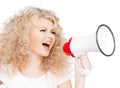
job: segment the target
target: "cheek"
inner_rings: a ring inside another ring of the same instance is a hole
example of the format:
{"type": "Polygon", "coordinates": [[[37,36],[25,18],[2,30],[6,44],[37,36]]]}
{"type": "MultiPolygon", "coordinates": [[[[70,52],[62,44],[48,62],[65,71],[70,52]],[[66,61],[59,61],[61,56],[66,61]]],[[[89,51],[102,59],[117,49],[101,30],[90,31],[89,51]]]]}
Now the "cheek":
{"type": "Polygon", "coordinates": [[[53,45],[55,43],[56,39],[56,37],[52,37],[52,39],[53,45]]]}
{"type": "Polygon", "coordinates": [[[34,47],[41,44],[41,40],[42,40],[40,36],[32,34],[30,38],[30,44],[33,48],[34,47]]]}
{"type": "Polygon", "coordinates": [[[56,40],[56,39],[55,37],[54,40],[54,44],[56,40]]]}

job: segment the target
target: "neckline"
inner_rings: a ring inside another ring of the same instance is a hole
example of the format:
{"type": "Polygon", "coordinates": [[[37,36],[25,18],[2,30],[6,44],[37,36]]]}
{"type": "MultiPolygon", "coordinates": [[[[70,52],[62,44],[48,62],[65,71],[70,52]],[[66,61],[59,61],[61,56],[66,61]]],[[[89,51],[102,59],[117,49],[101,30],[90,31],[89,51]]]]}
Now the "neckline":
{"type": "Polygon", "coordinates": [[[31,79],[29,80],[33,79],[36,80],[37,79],[41,79],[47,76],[48,72],[47,72],[40,76],[34,77],[30,77],[26,76],[19,72],[19,74],[18,74],[21,78],[26,79],[31,79]]]}

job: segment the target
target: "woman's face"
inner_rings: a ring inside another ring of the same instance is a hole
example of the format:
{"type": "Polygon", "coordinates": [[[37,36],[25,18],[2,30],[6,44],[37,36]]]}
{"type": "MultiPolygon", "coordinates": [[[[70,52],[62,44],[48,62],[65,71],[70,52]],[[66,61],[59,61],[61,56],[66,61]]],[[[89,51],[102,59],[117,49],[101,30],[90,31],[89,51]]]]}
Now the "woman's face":
{"type": "Polygon", "coordinates": [[[30,43],[31,53],[35,54],[39,56],[44,56],[44,57],[48,56],[51,49],[55,41],[55,31],[53,22],[45,18],[40,18],[39,23],[38,21],[38,26],[34,29],[31,31],[30,38],[30,43]]]}

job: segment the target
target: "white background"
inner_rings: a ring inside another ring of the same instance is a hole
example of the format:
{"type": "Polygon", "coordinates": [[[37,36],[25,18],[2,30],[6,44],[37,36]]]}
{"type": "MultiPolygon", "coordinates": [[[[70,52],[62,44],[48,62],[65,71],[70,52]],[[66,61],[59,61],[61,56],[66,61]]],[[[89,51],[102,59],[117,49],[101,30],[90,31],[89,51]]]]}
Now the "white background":
{"type": "Polygon", "coordinates": [[[5,21],[6,22],[7,21],[9,17],[13,16],[15,14],[20,10],[27,6],[36,6],[52,10],[55,12],[60,19],[61,26],[63,27],[65,34],[66,38],[69,38],[75,36],[86,36],[90,34],[95,32],[98,26],[103,23],[108,25],[112,30],[114,34],[116,41],[116,49],[114,55],[110,57],[106,57],[104,56],[100,53],[88,53],[88,55],[93,66],[93,68],[89,75],[86,78],[85,88],[120,88],[120,4],[119,0],[2,0],[4,1],[0,1],[0,27],[2,27],[5,21]]]}

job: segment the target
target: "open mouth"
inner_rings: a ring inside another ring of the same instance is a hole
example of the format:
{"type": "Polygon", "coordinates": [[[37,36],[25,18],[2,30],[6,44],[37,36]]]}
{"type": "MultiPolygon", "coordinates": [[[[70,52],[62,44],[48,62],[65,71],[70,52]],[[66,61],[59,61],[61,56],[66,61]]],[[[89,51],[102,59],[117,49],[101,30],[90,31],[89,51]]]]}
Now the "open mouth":
{"type": "Polygon", "coordinates": [[[45,48],[49,49],[51,44],[47,43],[42,43],[42,44],[45,48]]]}

